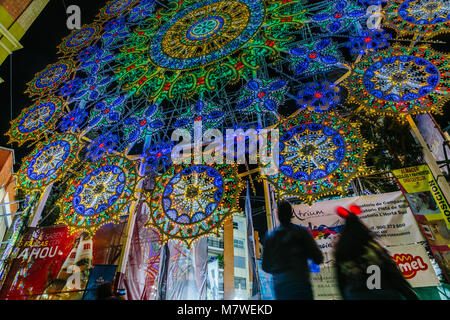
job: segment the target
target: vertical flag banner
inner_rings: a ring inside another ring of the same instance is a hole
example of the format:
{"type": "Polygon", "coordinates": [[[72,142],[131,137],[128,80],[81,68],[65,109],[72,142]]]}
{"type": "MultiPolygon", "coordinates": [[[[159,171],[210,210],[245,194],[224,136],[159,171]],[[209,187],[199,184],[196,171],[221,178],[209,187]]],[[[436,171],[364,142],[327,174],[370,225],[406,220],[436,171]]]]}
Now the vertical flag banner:
{"type": "Polygon", "coordinates": [[[402,189],[407,200],[415,216],[424,216],[428,221],[441,220],[443,219],[448,229],[450,229],[450,207],[440,188],[427,165],[423,165],[406,168],[392,171],[402,189]]]}
{"type": "Polygon", "coordinates": [[[450,208],[430,170],[427,165],[422,165],[392,171],[395,176],[421,230],[427,241],[434,256],[447,280],[450,281],[450,208]]]}
{"type": "Polygon", "coordinates": [[[259,299],[260,294],[259,283],[259,278],[257,273],[256,258],[256,253],[253,224],[252,213],[250,198],[249,184],[247,181],[247,190],[245,204],[245,212],[247,220],[247,234],[248,250],[250,266],[250,270],[252,274],[252,289],[251,294],[254,299],[259,299]]]}
{"type": "Polygon", "coordinates": [[[161,246],[161,241],[160,236],[156,230],[150,227],[144,227],[149,215],[146,214],[147,209],[144,205],[141,210],[137,214],[130,247],[129,257],[126,268],[125,275],[120,284],[120,288],[126,288],[126,300],[152,300],[156,299],[156,293],[157,289],[156,280],[158,274],[161,246]]]}
{"type": "Polygon", "coordinates": [[[215,260],[208,262],[207,266],[208,278],[208,287],[209,289],[208,300],[219,300],[219,266],[218,259],[215,259],[215,260]]]}
{"type": "Polygon", "coordinates": [[[260,292],[261,300],[274,300],[275,295],[273,285],[273,276],[270,274],[265,272],[262,268],[262,260],[258,258],[257,263],[259,280],[260,288],[260,292]]]}

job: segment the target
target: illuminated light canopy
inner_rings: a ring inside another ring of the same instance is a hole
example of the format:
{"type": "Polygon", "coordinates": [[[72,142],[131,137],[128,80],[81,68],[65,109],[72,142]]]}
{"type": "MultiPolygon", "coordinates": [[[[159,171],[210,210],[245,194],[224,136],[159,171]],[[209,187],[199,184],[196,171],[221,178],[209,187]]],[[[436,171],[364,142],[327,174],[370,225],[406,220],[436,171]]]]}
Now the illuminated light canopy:
{"type": "Polygon", "coordinates": [[[68,188],[65,195],[58,203],[61,210],[61,214],[59,222],[67,225],[72,233],[76,231],[83,230],[92,235],[104,224],[114,222],[118,222],[120,215],[125,214],[131,204],[135,199],[135,190],[139,179],[137,174],[136,163],[121,156],[114,156],[101,159],[96,163],[87,163],[77,176],[68,184],[68,188]]]}
{"type": "Polygon", "coordinates": [[[68,56],[78,54],[81,49],[87,47],[99,39],[100,31],[99,25],[93,24],[84,26],[80,29],[76,29],[72,31],[70,35],[63,39],[61,43],[58,47],[58,53],[68,56]]]}
{"type": "Polygon", "coordinates": [[[345,187],[359,174],[365,170],[365,157],[367,152],[372,146],[361,137],[358,124],[351,124],[336,116],[317,113],[307,113],[303,112],[282,122],[278,126],[280,139],[279,146],[279,172],[265,177],[275,188],[282,198],[295,197],[302,199],[310,203],[314,200],[335,194],[342,194],[345,187]]]}
{"type": "Polygon", "coordinates": [[[64,174],[75,162],[80,148],[80,145],[75,135],[70,134],[56,135],[44,142],[40,143],[36,149],[27,157],[24,159],[21,167],[17,174],[17,180],[19,188],[26,190],[42,190],[52,183],[59,181],[64,174]]]}
{"type": "Polygon", "coordinates": [[[393,28],[398,32],[400,36],[411,34],[419,34],[425,37],[432,37],[438,34],[448,32],[450,29],[450,1],[446,0],[390,0],[384,10],[384,15],[385,19],[383,19],[385,25],[393,28]]]}
{"type": "Polygon", "coordinates": [[[169,2],[167,9],[157,11],[156,16],[137,28],[130,36],[119,58],[118,76],[123,88],[139,95],[146,94],[152,99],[160,97],[181,97],[189,98],[198,93],[213,91],[218,86],[223,87],[231,83],[235,83],[242,77],[246,78],[252,71],[260,68],[267,58],[275,58],[298,31],[299,27],[305,20],[304,11],[292,6],[291,19],[289,23],[278,17],[283,11],[283,5],[261,0],[205,0],[201,1],[187,1],[169,2]]]}
{"type": "Polygon", "coordinates": [[[364,57],[354,68],[352,75],[344,83],[351,93],[350,97],[352,101],[362,106],[364,111],[403,118],[408,115],[426,112],[433,112],[440,113],[442,105],[450,98],[449,62],[446,55],[424,48],[413,48],[393,47],[364,57]]]}
{"type": "Polygon", "coordinates": [[[27,88],[25,92],[29,94],[31,97],[35,96],[44,97],[45,95],[49,95],[58,89],[70,76],[73,72],[75,68],[74,62],[67,60],[61,60],[61,61],[47,66],[46,69],[35,75],[34,79],[27,84],[27,88]]]}
{"type": "Polygon", "coordinates": [[[22,111],[19,117],[12,121],[11,122],[11,127],[6,134],[10,137],[9,142],[15,142],[21,145],[28,141],[36,141],[47,135],[51,134],[54,129],[57,122],[62,113],[64,103],[63,99],[51,97],[37,102],[22,111]]]}
{"type": "Polygon", "coordinates": [[[238,198],[243,188],[234,165],[174,165],[156,181],[155,189],[146,202],[151,211],[150,218],[148,224],[156,227],[162,235],[163,242],[170,240],[180,240],[190,246],[195,239],[218,231],[224,221],[238,210],[238,198]]]}

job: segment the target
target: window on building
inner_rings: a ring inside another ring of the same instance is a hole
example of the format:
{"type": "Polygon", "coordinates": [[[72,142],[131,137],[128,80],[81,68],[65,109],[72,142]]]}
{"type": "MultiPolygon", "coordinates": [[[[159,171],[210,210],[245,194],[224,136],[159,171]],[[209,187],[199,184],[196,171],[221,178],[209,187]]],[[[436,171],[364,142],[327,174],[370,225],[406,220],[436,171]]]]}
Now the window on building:
{"type": "Polygon", "coordinates": [[[233,222],[233,228],[235,229],[239,229],[239,223],[237,222],[233,222]]]}
{"type": "Polygon", "coordinates": [[[237,248],[243,249],[244,247],[244,241],[240,239],[234,239],[234,247],[237,248]]]}
{"type": "Polygon", "coordinates": [[[219,248],[223,249],[224,247],[224,242],[221,240],[216,239],[212,238],[208,238],[208,246],[216,248],[219,248]]]}
{"type": "Polygon", "coordinates": [[[246,279],[241,277],[236,277],[234,278],[235,282],[235,289],[245,290],[247,289],[246,284],[246,279]]]}
{"type": "Polygon", "coordinates": [[[245,270],[246,266],[246,259],[244,257],[236,256],[234,258],[234,267],[237,268],[244,268],[245,270]]]}

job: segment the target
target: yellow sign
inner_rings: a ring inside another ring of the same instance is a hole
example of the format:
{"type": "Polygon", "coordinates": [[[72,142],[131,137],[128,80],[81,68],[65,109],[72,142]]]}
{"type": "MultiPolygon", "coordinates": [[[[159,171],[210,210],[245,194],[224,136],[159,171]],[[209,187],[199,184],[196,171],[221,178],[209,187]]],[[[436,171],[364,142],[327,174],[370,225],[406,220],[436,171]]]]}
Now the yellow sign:
{"type": "Polygon", "coordinates": [[[394,170],[393,173],[402,188],[405,196],[412,210],[415,215],[422,215],[429,221],[440,220],[444,220],[448,229],[450,229],[450,207],[440,188],[427,165],[418,166],[394,170]]]}

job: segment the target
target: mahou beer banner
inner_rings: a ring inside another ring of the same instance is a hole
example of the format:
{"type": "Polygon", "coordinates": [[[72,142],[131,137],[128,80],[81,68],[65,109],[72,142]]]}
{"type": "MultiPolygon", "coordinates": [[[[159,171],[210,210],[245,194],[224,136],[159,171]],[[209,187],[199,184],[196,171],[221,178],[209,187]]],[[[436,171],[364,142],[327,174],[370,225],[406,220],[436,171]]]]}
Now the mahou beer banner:
{"type": "Polygon", "coordinates": [[[72,272],[68,268],[72,261],[76,260],[78,246],[76,242],[81,240],[75,235],[69,236],[67,227],[63,226],[57,226],[48,228],[34,229],[30,229],[15,249],[15,256],[6,279],[0,293],[0,299],[19,300],[32,300],[41,299],[41,294],[50,295],[56,290],[60,292],[66,287],[67,291],[70,291],[67,287],[69,283],[70,276],[72,272]]]}
{"type": "Polygon", "coordinates": [[[307,205],[298,205],[294,206],[295,215],[292,222],[310,229],[314,237],[325,256],[325,263],[332,261],[332,250],[333,244],[344,224],[344,220],[336,214],[336,207],[341,206],[347,207],[352,204],[360,206],[362,210],[360,217],[363,223],[379,236],[379,240],[386,246],[413,244],[424,240],[409,208],[401,192],[393,192],[384,194],[356,197],[345,198],[334,200],[317,202],[310,207],[307,205]]]}
{"type": "Polygon", "coordinates": [[[389,247],[388,249],[392,258],[396,263],[403,275],[413,287],[420,287],[439,286],[440,282],[435,273],[428,255],[423,245],[419,244],[413,244],[415,245],[389,247]]]}

